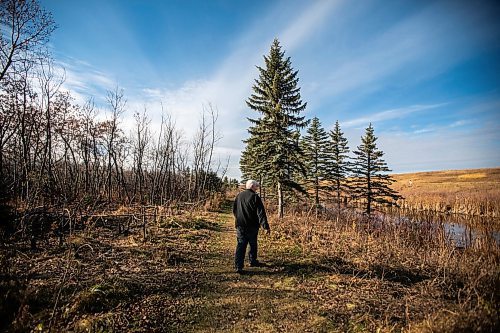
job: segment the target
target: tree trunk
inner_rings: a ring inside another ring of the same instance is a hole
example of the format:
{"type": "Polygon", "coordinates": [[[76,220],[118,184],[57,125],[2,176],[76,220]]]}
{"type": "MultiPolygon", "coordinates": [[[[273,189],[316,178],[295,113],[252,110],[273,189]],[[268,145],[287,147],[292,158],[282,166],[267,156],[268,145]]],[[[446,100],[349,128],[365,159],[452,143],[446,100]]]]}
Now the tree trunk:
{"type": "Polygon", "coordinates": [[[278,182],[278,218],[283,218],[284,214],[284,208],[283,191],[282,186],[280,182],[278,182]]]}
{"type": "Polygon", "coordinates": [[[369,195],[367,199],[367,213],[369,217],[371,214],[371,196],[369,195]]]}
{"type": "Polygon", "coordinates": [[[372,199],[371,184],[371,162],[370,155],[368,152],[367,165],[367,184],[368,186],[367,191],[368,189],[367,196],[367,213],[369,217],[371,214],[371,203],[372,199]]]}
{"type": "Polygon", "coordinates": [[[338,214],[340,214],[341,206],[341,193],[340,180],[338,179],[336,180],[337,184],[337,198],[338,210],[338,214]]]}
{"type": "Polygon", "coordinates": [[[259,194],[263,201],[265,201],[265,190],[263,184],[263,179],[262,175],[259,175],[259,194]]]}
{"type": "Polygon", "coordinates": [[[319,206],[320,201],[319,200],[319,180],[317,176],[315,179],[315,200],[316,208],[320,207],[319,206]]]}

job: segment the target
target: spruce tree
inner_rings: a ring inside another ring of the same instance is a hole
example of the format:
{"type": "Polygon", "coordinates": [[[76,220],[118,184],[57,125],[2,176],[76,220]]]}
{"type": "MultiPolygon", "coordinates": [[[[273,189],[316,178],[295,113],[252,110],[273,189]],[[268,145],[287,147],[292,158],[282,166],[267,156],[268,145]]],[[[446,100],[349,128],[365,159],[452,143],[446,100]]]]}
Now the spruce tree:
{"type": "MultiPolygon", "coordinates": [[[[264,57],[265,67],[256,66],[259,72],[259,78],[255,80],[253,87],[253,93],[246,102],[251,109],[259,113],[259,117],[255,119],[248,118],[252,125],[249,129],[250,138],[247,144],[252,142],[252,151],[258,153],[259,159],[254,166],[259,165],[259,170],[264,170],[271,184],[275,184],[277,190],[279,218],[283,217],[284,209],[284,198],[283,191],[289,189],[304,190],[292,176],[297,172],[304,173],[304,168],[300,148],[294,134],[296,130],[304,127],[308,124],[300,114],[306,107],[307,103],[302,102],[300,92],[298,72],[293,70],[290,57],[285,57],[285,52],[281,50],[280,42],[276,38],[272,44],[269,54],[264,57]]],[[[248,155],[253,153],[249,151],[244,159],[249,160],[248,155]]]]}
{"type": "Polygon", "coordinates": [[[334,127],[329,133],[330,139],[328,144],[327,151],[326,167],[327,171],[327,179],[331,185],[330,188],[335,194],[338,207],[339,212],[340,211],[342,195],[349,191],[349,187],[347,183],[347,177],[351,170],[351,165],[349,161],[349,151],[348,142],[340,128],[339,122],[337,120],[334,127]]]}
{"type": "Polygon", "coordinates": [[[366,208],[365,212],[369,215],[371,214],[372,203],[387,204],[393,204],[402,197],[398,193],[389,187],[395,180],[387,173],[391,171],[387,166],[382,157],[384,153],[376,147],[377,138],[374,134],[374,130],[371,124],[366,129],[365,135],[361,137],[362,142],[354,152],[355,156],[355,165],[353,171],[352,191],[355,198],[366,200],[366,208]]]}
{"type": "Polygon", "coordinates": [[[307,130],[307,134],[302,138],[301,145],[303,150],[306,170],[306,183],[307,189],[312,189],[314,193],[315,203],[318,208],[320,202],[319,198],[321,193],[326,187],[323,180],[327,177],[326,162],[328,157],[326,152],[328,141],[328,135],[322,126],[318,118],[314,117],[307,130]]]}

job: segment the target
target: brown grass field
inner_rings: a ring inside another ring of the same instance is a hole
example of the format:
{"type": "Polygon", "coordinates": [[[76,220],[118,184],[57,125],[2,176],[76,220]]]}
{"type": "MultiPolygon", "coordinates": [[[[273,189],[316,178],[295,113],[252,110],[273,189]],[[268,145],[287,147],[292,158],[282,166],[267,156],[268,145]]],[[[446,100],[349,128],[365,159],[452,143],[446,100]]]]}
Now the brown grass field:
{"type": "Polygon", "coordinates": [[[393,176],[396,181],[392,187],[399,192],[405,199],[402,207],[421,210],[430,210],[438,212],[445,212],[472,215],[480,215],[494,217],[500,217],[500,168],[490,168],[486,169],[475,169],[440,171],[425,172],[401,174],[394,174],[393,176]]]}
{"type": "MultiPolygon", "coordinates": [[[[406,223],[393,224],[390,219],[370,220],[351,209],[335,212],[288,211],[284,219],[276,219],[272,207],[268,210],[272,232],[270,236],[259,235],[260,257],[267,267],[247,268],[247,275],[235,275],[232,265],[235,243],[234,220],[230,210],[233,193],[217,207],[200,207],[192,211],[168,210],[154,219],[140,219],[125,228],[112,222],[113,215],[144,212],[144,207],[126,207],[110,212],[111,218],[83,226],[67,234],[62,244],[54,234],[48,233],[39,240],[37,250],[30,249],[30,239],[17,236],[4,240],[0,253],[0,331],[14,332],[354,332],[497,332],[500,328],[500,245],[490,237],[478,239],[465,247],[457,247],[447,239],[442,224],[426,222],[417,217],[406,223]]],[[[487,213],[496,213],[498,208],[500,168],[492,169],[432,172],[397,175],[395,185],[406,198],[407,213],[428,216],[432,222],[444,214],[436,210],[456,211],[488,208],[487,213]]]]}
{"type": "Polygon", "coordinates": [[[228,203],[222,211],[175,215],[148,225],[148,238],[144,240],[140,226],[133,227],[125,234],[112,225],[94,225],[71,235],[61,247],[53,236],[41,243],[39,251],[30,251],[28,242],[6,245],[1,252],[0,308],[2,329],[8,332],[323,332],[495,332],[498,328],[499,246],[490,242],[460,250],[417,226],[371,229],[357,215],[345,214],[338,217],[294,214],[278,220],[271,216],[272,236],[260,235],[260,257],[268,266],[260,268],[247,268],[247,275],[240,276],[234,273],[232,266],[235,237],[233,222],[228,203]]]}

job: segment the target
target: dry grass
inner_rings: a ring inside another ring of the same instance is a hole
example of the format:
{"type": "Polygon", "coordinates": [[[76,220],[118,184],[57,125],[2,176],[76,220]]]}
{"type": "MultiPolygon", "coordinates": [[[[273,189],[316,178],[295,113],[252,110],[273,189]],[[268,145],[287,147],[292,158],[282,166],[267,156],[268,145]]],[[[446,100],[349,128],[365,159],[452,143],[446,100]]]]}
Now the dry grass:
{"type": "Polygon", "coordinates": [[[432,210],[432,211],[496,217],[500,217],[500,168],[485,169],[459,170],[426,172],[392,175],[397,182],[392,187],[405,197],[403,206],[407,208],[421,210],[432,210]]]}
{"type": "MultiPolygon", "coordinates": [[[[196,216],[183,215],[173,216],[154,223],[150,220],[147,241],[143,239],[142,227],[133,224],[126,233],[120,233],[116,225],[110,223],[90,225],[84,230],[75,231],[63,246],[59,246],[56,238],[50,237],[44,242],[40,242],[38,251],[31,250],[27,242],[21,241],[4,245],[0,254],[1,267],[0,272],[0,330],[11,332],[41,331],[46,332],[123,332],[127,331],[144,332],[178,331],[189,326],[190,321],[196,320],[196,309],[191,299],[210,281],[206,278],[200,253],[207,253],[207,239],[220,228],[216,215],[198,212],[196,216]]],[[[122,207],[114,214],[127,214],[133,211],[122,207]]]]}
{"type": "Polygon", "coordinates": [[[298,215],[293,219],[274,221],[276,242],[293,241],[308,253],[304,256],[312,259],[314,263],[335,274],[319,281],[309,281],[301,286],[307,291],[314,295],[318,304],[327,317],[340,323],[341,331],[408,331],[447,332],[494,331],[499,328],[498,313],[500,302],[498,298],[500,282],[500,248],[494,241],[477,243],[466,249],[460,250],[447,243],[436,228],[431,233],[421,226],[376,226],[354,215],[344,215],[337,219],[322,219],[298,215]]]}
{"type": "MultiPolygon", "coordinates": [[[[0,254],[2,280],[0,284],[0,322],[7,331],[51,331],[96,332],[421,332],[446,332],[495,331],[498,327],[500,257],[498,244],[478,241],[472,247],[459,250],[447,243],[438,229],[430,229],[418,224],[403,224],[393,226],[385,221],[375,224],[353,215],[313,217],[308,214],[291,216],[279,221],[271,218],[272,235],[260,237],[260,257],[269,267],[248,269],[248,275],[239,276],[234,273],[232,265],[235,241],[232,215],[227,201],[224,212],[214,213],[189,212],[155,221],[150,220],[148,237],[144,240],[141,227],[132,225],[125,235],[113,223],[95,224],[84,230],[75,231],[61,248],[53,237],[41,244],[43,251],[30,251],[28,242],[5,245],[0,254]]],[[[115,214],[134,213],[129,208],[120,208],[115,214]]]]}

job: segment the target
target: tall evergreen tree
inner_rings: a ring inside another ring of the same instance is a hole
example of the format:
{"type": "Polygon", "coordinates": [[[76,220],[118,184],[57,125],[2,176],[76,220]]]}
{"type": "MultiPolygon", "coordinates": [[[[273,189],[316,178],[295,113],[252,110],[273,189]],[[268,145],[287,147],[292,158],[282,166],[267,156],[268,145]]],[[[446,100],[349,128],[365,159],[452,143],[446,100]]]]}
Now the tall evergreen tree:
{"type": "Polygon", "coordinates": [[[331,185],[331,189],[335,194],[339,212],[340,210],[342,198],[342,193],[345,193],[349,191],[349,187],[347,183],[347,177],[351,170],[351,164],[349,161],[349,151],[348,142],[340,128],[339,122],[337,120],[334,127],[329,133],[330,139],[327,150],[327,161],[326,159],[327,178],[331,185]]]}
{"type": "MultiPolygon", "coordinates": [[[[256,162],[269,178],[269,182],[276,185],[278,201],[278,216],[283,218],[284,208],[284,190],[289,189],[304,190],[292,176],[298,171],[305,172],[299,145],[294,134],[296,130],[305,127],[308,123],[300,113],[305,110],[307,103],[302,102],[298,82],[298,71],[293,70],[290,59],[281,48],[279,41],[275,39],[272,44],[268,55],[264,57],[265,67],[256,66],[259,72],[259,78],[255,80],[253,87],[253,93],[246,102],[249,107],[260,114],[259,118],[248,120],[253,124],[249,129],[252,152],[263,158],[256,162]]],[[[253,153],[249,151],[247,155],[253,153]]]]}
{"type": "Polygon", "coordinates": [[[328,157],[327,155],[328,135],[322,126],[318,118],[314,117],[307,130],[307,134],[302,138],[301,145],[303,150],[306,170],[306,183],[307,189],[312,189],[314,192],[315,203],[318,207],[320,203],[320,194],[326,187],[323,181],[327,176],[326,162],[328,157]]]}
{"type": "Polygon", "coordinates": [[[353,194],[356,199],[362,199],[366,200],[366,208],[365,212],[370,215],[372,209],[372,203],[389,204],[393,204],[402,197],[389,187],[395,180],[387,173],[391,171],[387,166],[386,162],[382,158],[384,153],[376,147],[376,142],[377,138],[374,134],[374,130],[371,124],[366,129],[365,135],[361,137],[362,142],[354,152],[355,156],[354,176],[352,188],[353,194]]]}

